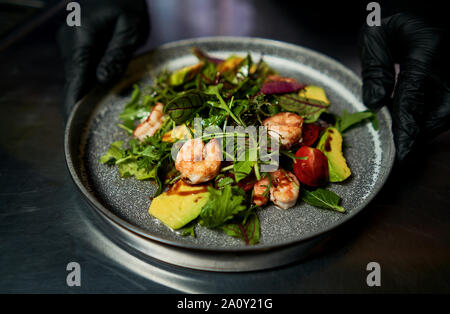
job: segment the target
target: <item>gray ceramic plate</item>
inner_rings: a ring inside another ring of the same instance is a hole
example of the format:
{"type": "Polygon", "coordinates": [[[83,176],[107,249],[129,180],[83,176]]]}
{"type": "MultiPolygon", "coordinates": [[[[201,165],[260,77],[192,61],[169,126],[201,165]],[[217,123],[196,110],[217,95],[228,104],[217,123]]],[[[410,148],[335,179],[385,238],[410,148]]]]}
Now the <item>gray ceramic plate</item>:
{"type": "Polygon", "coordinates": [[[391,130],[391,120],[388,111],[384,109],[379,112],[379,130],[375,131],[370,124],[353,129],[345,135],[346,146],[344,153],[353,174],[344,184],[330,184],[329,188],[342,197],[342,204],[347,210],[346,214],[316,208],[302,202],[286,211],[270,206],[259,211],[261,226],[261,242],[254,246],[246,246],[242,241],[230,237],[220,232],[200,227],[196,229],[197,237],[183,237],[170,230],[147,213],[156,186],[151,182],[120,178],[116,168],[102,165],[97,161],[113,141],[126,139],[125,133],[117,127],[119,114],[130,97],[130,86],[135,83],[142,85],[150,84],[153,77],[163,69],[171,70],[197,62],[190,49],[197,46],[213,56],[224,57],[233,54],[245,56],[249,52],[255,61],[264,55],[264,60],[281,74],[292,77],[303,83],[319,85],[324,88],[332,104],[330,112],[339,113],[344,109],[351,112],[366,110],[361,101],[361,81],[355,74],[331,58],[302,47],[270,40],[250,38],[214,37],[181,41],[165,45],[134,60],[122,82],[110,89],[98,87],[78,103],[71,115],[66,132],[65,144],[68,167],[75,182],[94,208],[102,215],[114,223],[133,233],[152,240],[183,248],[217,251],[248,251],[275,248],[308,240],[329,231],[354,216],[364,208],[382,187],[392,167],[395,154],[391,130]]]}

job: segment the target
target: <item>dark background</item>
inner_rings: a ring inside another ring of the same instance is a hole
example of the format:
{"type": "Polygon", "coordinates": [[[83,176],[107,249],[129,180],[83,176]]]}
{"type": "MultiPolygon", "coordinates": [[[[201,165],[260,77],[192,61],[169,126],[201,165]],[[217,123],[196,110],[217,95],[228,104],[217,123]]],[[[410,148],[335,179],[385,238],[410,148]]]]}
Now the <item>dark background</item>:
{"type": "MultiPolygon", "coordinates": [[[[450,292],[450,165],[450,132],[429,141],[407,169],[395,170],[378,196],[361,214],[342,228],[322,249],[318,255],[292,265],[264,271],[233,274],[210,273],[179,268],[153,260],[144,262],[109,240],[102,228],[101,223],[72,183],[63,156],[63,125],[60,108],[64,83],[63,67],[55,37],[56,30],[65,20],[65,11],[60,1],[37,1],[41,6],[23,9],[0,0],[0,53],[0,292],[78,293],[83,292],[131,292],[158,293],[191,292],[230,293],[369,292],[450,292]],[[81,265],[81,287],[67,287],[66,282],[66,265],[73,260],[81,265]],[[366,265],[373,260],[381,265],[381,287],[367,287],[366,282],[366,265]]],[[[354,4],[334,1],[331,5],[316,2],[253,0],[206,1],[202,0],[151,0],[150,7],[153,27],[149,41],[138,54],[166,42],[191,37],[223,35],[264,37],[299,44],[322,52],[340,61],[359,75],[360,69],[356,40],[359,27],[367,15],[364,1],[354,4]]]]}

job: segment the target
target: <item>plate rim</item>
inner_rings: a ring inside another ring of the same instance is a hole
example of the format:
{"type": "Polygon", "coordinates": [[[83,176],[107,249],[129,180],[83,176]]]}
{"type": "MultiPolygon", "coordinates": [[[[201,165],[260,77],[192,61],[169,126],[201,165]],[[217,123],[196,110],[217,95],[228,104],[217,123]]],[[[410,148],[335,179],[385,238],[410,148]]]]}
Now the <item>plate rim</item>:
{"type": "MultiPolygon", "coordinates": [[[[125,230],[143,238],[163,244],[183,249],[227,253],[245,252],[271,250],[289,246],[296,245],[306,242],[332,231],[346,223],[367,207],[367,206],[379,192],[384,185],[392,170],[395,158],[395,147],[391,128],[392,120],[390,113],[386,107],[381,108],[377,113],[383,115],[389,127],[389,152],[386,161],[383,165],[385,176],[381,184],[375,186],[371,193],[364,201],[359,209],[353,211],[342,218],[319,230],[299,239],[295,239],[281,243],[274,243],[261,246],[247,246],[227,248],[217,247],[207,247],[194,244],[183,243],[165,239],[155,236],[119,217],[105,207],[85,186],[82,179],[78,174],[73,163],[72,158],[81,158],[72,152],[71,143],[72,132],[75,116],[82,104],[89,96],[103,88],[97,85],[86,95],[75,104],[68,118],[64,134],[64,152],[66,164],[72,179],[78,189],[88,202],[91,207],[109,220],[125,230]]],[[[130,63],[156,51],[185,45],[194,42],[206,43],[219,41],[224,42],[246,42],[251,41],[289,49],[304,51],[317,58],[334,63],[339,71],[344,72],[355,79],[362,88],[362,82],[359,76],[351,70],[335,59],[325,54],[300,45],[270,39],[255,37],[221,36],[210,36],[208,37],[199,37],[179,40],[167,43],[144,52],[138,56],[134,57],[130,63]]],[[[123,78],[113,86],[123,83],[123,78]]],[[[383,149],[383,153],[387,150],[383,149]]]]}

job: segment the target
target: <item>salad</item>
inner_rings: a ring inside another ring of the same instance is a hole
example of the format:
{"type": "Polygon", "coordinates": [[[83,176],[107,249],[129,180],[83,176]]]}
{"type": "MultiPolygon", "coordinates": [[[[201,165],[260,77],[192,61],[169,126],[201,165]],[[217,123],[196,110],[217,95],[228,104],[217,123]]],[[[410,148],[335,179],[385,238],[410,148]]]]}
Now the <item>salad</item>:
{"type": "Polygon", "coordinates": [[[339,196],[326,187],[330,184],[344,181],[352,175],[343,153],[343,133],[369,119],[377,129],[376,115],[369,111],[350,113],[343,111],[341,116],[328,112],[331,105],[323,87],[304,84],[294,78],[281,76],[261,58],[255,62],[250,55],[244,56],[232,55],[225,59],[215,58],[194,47],[193,53],[198,59],[197,63],[171,72],[166,70],[159,73],[151,86],[135,86],[131,98],[120,114],[118,126],[130,135],[127,140],[113,142],[99,161],[103,164],[117,167],[120,177],[134,177],[139,180],[154,180],[158,187],[148,210],[149,214],[183,236],[194,236],[197,225],[217,230],[242,240],[248,245],[260,242],[260,225],[257,213],[270,203],[282,210],[287,210],[303,202],[319,208],[345,213],[339,196]]]}

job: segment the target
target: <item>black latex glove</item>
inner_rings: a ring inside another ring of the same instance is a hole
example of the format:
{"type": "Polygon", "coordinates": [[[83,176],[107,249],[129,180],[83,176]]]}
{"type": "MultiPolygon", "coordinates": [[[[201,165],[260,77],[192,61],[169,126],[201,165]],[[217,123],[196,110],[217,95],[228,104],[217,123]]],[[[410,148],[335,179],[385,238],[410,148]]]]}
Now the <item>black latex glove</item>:
{"type": "Polygon", "coordinates": [[[381,26],[365,26],[360,36],[360,54],[362,65],[363,89],[363,100],[366,106],[375,111],[385,105],[390,109],[393,120],[393,131],[398,161],[403,161],[408,154],[414,150],[422,143],[449,129],[450,125],[450,106],[449,63],[448,34],[446,28],[434,26],[425,18],[405,13],[398,13],[382,20],[381,26]],[[400,72],[396,84],[394,63],[400,64],[400,72]]]}
{"type": "Polygon", "coordinates": [[[64,23],[58,33],[58,40],[64,60],[66,81],[63,104],[63,113],[66,120],[74,104],[80,99],[94,86],[98,83],[109,83],[117,79],[123,74],[134,51],[147,37],[149,33],[149,19],[145,0],[89,0],[79,1],[81,8],[81,27],[69,27],[64,23]]]}

